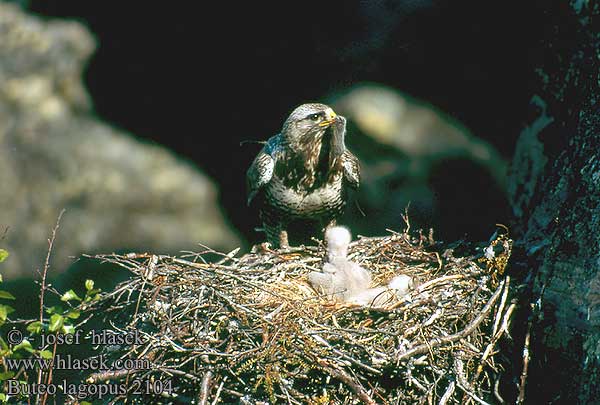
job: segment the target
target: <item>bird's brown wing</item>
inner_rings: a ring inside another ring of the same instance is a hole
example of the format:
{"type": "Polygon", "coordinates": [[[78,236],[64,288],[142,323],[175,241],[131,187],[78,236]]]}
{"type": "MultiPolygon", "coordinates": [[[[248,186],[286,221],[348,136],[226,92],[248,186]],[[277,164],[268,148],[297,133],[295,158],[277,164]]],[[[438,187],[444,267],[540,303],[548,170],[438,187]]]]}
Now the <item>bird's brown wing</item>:
{"type": "Polygon", "coordinates": [[[359,187],[360,181],[360,164],[358,159],[349,151],[345,150],[342,156],[342,161],[344,177],[347,182],[351,188],[356,189],[359,187]]]}
{"type": "Polygon", "coordinates": [[[259,153],[248,170],[246,175],[247,193],[247,204],[250,205],[251,201],[262,187],[270,181],[273,175],[275,163],[274,159],[270,154],[266,153],[264,148],[259,153]]]}

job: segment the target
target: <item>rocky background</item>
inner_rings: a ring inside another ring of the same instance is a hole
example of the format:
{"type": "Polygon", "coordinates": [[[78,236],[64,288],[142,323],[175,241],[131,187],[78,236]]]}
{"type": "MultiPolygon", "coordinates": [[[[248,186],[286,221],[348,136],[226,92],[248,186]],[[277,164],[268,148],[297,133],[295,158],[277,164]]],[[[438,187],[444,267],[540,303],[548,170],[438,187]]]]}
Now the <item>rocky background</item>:
{"type": "Polygon", "coordinates": [[[233,248],[241,242],[223,216],[217,202],[217,189],[213,181],[203,174],[191,163],[179,158],[163,147],[138,139],[101,121],[93,115],[92,102],[82,80],[84,67],[96,47],[94,38],[84,26],[74,21],[45,20],[25,14],[16,6],[0,2],[0,224],[9,228],[2,246],[12,254],[3,266],[3,274],[8,280],[20,276],[31,277],[42,267],[48,247],[47,240],[61,210],[65,209],[58,240],[53,249],[52,266],[59,273],[65,270],[75,257],[85,252],[141,249],[162,251],[197,250],[199,242],[221,249],[233,248]]]}

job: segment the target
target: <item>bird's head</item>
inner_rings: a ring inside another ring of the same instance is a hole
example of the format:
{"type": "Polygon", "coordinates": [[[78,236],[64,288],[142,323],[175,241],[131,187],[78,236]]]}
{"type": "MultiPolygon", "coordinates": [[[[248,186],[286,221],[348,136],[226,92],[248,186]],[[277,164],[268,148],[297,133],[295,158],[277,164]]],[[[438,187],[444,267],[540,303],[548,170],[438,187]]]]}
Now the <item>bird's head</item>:
{"type": "Polygon", "coordinates": [[[351,241],[351,235],[350,231],[346,228],[341,226],[335,226],[327,229],[325,233],[325,238],[327,245],[328,255],[328,259],[331,261],[337,258],[343,258],[345,259],[348,253],[348,247],[351,241]]]}
{"type": "Polygon", "coordinates": [[[282,133],[286,140],[292,144],[299,143],[309,143],[320,139],[322,136],[339,118],[333,110],[327,105],[316,103],[302,104],[294,110],[285,121],[282,129],[282,133]]]}

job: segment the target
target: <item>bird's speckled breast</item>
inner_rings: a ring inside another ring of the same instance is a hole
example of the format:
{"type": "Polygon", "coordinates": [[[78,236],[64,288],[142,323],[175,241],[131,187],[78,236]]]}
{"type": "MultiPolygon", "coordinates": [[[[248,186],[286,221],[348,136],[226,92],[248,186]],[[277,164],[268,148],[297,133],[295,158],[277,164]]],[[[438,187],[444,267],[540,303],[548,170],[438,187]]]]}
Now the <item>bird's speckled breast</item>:
{"type": "Polygon", "coordinates": [[[297,217],[335,215],[344,209],[345,203],[343,196],[342,183],[342,177],[341,173],[333,178],[330,182],[326,182],[322,187],[314,189],[309,192],[298,191],[292,188],[285,187],[281,179],[275,176],[265,189],[266,193],[268,204],[282,212],[285,216],[297,217]]]}

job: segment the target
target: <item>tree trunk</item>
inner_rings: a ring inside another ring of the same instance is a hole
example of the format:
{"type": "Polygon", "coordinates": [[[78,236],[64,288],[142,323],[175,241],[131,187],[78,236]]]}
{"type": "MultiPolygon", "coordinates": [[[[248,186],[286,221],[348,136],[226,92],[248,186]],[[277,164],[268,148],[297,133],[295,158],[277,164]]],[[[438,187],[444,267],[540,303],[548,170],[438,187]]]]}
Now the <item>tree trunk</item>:
{"type": "MultiPolygon", "coordinates": [[[[536,117],[520,135],[511,170],[509,193],[516,221],[515,228],[521,253],[516,259],[514,268],[526,281],[529,303],[526,298],[522,307],[531,322],[529,351],[531,358],[526,382],[525,403],[594,403],[600,401],[600,101],[600,38],[598,26],[599,8],[594,2],[578,1],[549,2],[540,17],[548,19],[536,68],[539,78],[532,101],[536,117]]],[[[517,345],[524,342],[525,331],[521,336],[515,335],[517,345]]]]}

